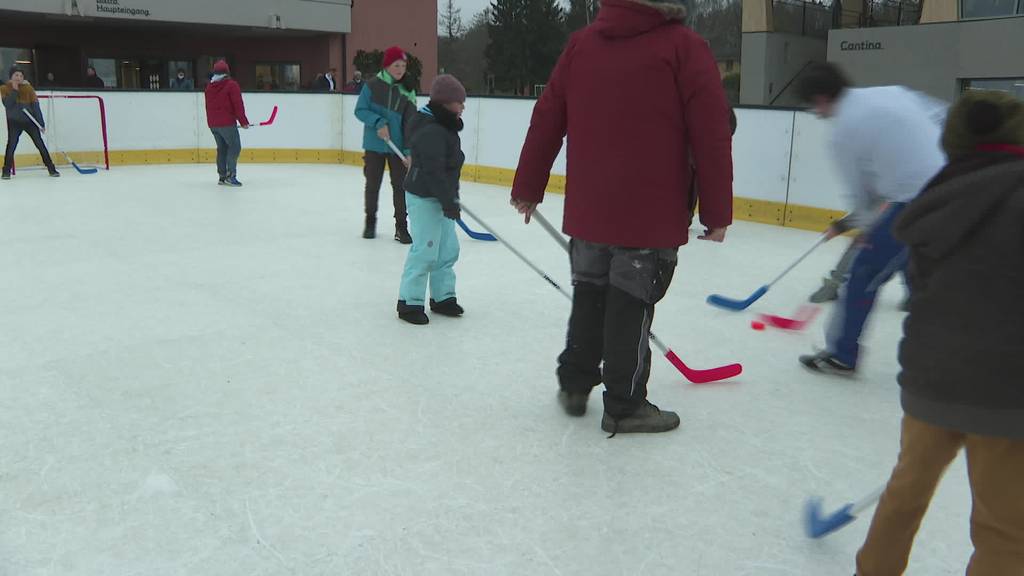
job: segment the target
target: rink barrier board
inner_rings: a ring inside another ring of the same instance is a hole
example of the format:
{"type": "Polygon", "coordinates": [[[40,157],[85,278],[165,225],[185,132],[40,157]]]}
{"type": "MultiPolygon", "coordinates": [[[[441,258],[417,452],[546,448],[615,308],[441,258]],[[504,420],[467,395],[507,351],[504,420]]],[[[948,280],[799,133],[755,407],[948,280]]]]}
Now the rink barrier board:
{"type": "MultiPolygon", "coordinates": [[[[737,196],[734,200],[734,218],[738,220],[816,231],[824,230],[829,224],[843,215],[842,211],[737,196]]],[[[363,166],[363,152],[338,150],[251,148],[242,150],[240,161],[246,163],[342,164],[356,166],[363,166]]],[[[178,149],[174,150],[127,150],[109,152],[112,166],[169,164],[214,163],[216,156],[216,149],[178,149]]],[[[511,169],[472,165],[465,165],[463,172],[463,181],[506,187],[511,187],[516,172],[511,169]]],[[[76,152],[72,155],[79,164],[101,164],[103,152],[76,152]]],[[[548,193],[565,194],[565,176],[552,175],[547,189],[548,193]]],[[[37,166],[41,163],[38,155],[17,155],[16,160],[18,166],[37,166]]]]}

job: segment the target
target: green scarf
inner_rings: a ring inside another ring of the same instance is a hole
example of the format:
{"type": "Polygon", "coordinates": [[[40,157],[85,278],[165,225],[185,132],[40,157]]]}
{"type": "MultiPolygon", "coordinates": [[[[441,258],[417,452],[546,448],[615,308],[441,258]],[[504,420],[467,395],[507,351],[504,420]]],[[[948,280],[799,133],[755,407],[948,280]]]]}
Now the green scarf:
{"type": "Polygon", "coordinates": [[[376,77],[390,86],[397,86],[401,94],[411,101],[414,105],[417,104],[416,94],[415,91],[410,90],[400,83],[395,81],[389,73],[385,70],[382,70],[376,77]]]}

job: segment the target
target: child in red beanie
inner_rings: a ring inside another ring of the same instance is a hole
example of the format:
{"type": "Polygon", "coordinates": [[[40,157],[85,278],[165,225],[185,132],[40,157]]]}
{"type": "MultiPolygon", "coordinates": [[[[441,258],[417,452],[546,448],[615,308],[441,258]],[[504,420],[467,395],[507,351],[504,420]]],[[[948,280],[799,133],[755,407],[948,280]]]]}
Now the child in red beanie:
{"type": "Polygon", "coordinates": [[[390,150],[388,140],[407,153],[404,135],[408,120],[416,113],[416,93],[407,74],[408,56],[400,47],[391,47],[386,50],[382,64],[383,70],[363,85],[356,107],[355,115],[364,125],[364,173],[366,178],[365,197],[365,224],[363,237],[369,239],[375,238],[379,194],[386,164],[389,168],[394,204],[395,240],[403,244],[411,244],[412,240],[408,231],[406,205],[403,185],[407,170],[405,163],[390,150]]]}

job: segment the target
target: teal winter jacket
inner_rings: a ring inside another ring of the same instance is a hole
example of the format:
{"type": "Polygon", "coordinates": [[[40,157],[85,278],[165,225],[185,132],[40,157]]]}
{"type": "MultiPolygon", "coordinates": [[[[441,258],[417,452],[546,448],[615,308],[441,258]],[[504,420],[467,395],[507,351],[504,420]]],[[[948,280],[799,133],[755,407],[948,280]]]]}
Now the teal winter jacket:
{"type": "Polygon", "coordinates": [[[389,127],[391,138],[396,146],[408,153],[405,135],[409,122],[416,112],[416,94],[399,83],[394,81],[386,71],[381,71],[378,75],[364,84],[358,99],[354,115],[364,124],[363,150],[386,154],[391,154],[392,150],[376,133],[384,124],[389,127]]]}

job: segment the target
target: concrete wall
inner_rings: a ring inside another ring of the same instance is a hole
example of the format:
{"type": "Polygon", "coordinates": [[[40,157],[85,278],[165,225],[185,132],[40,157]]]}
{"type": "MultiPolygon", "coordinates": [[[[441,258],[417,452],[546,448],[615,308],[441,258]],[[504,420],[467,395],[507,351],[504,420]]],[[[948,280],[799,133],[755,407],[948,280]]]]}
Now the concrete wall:
{"type": "MultiPolygon", "coordinates": [[[[275,27],[279,15],[281,27],[290,29],[342,33],[351,31],[351,0],[245,0],[241,3],[236,0],[79,0],[75,3],[70,0],[4,0],[0,9],[37,13],[120,19],[244,26],[249,27],[275,27]]],[[[371,0],[370,3],[392,4],[391,1],[371,0]]]]}
{"type": "Polygon", "coordinates": [[[825,40],[812,37],[778,33],[744,33],[742,39],[741,85],[740,102],[747,105],[762,105],[795,106],[799,104],[792,95],[792,80],[809,62],[826,60],[827,45],[825,40]],[[779,97],[779,91],[786,91],[779,97]]]}
{"type": "Polygon", "coordinates": [[[1024,17],[993,20],[970,21],[912,26],[831,31],[828,43],[828,59],[841,65],[857,85],[868,86],[900,84],[922,91],[947,101],[952,101],[960,94],[960,79],[981,78],[1024,78],[1024,17]]]}
{"type": "Polygon", "coordinates": [[[352,61],[358,50],[371,51],[375,49],[383,50],[392,45],[398,45],[421,60],[423,64],[421,90],[428,91],[438,69],[437,1],[432,0],[357,0],[352,7],[353,32],[346,36],[347,65],[349,78],[354,70],[352,61]]]}

